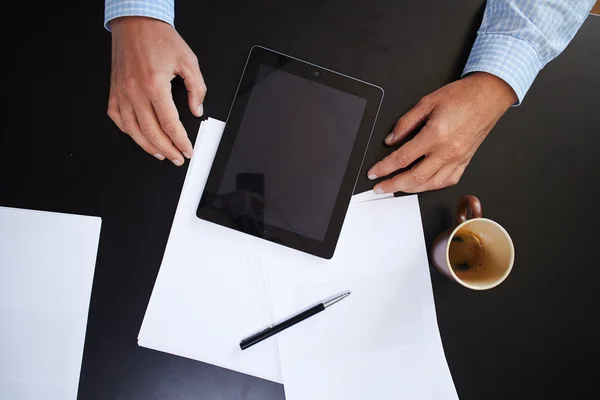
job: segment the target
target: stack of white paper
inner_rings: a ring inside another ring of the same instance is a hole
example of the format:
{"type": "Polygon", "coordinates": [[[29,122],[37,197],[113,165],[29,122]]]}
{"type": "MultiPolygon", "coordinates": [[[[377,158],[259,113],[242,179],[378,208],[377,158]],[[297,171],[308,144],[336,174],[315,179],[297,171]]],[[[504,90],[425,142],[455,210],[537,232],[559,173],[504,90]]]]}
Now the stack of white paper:
{"type": "Polygon", "coordinates": [[[444,355],[438,330],[417,197],[376,199],[369,195],[356,196],[349,209],[333,260],[324,260],[198,219],[195,214],[224,126],[222,122],[210,119],[202,124],[195,147],[195,154],[187,174],[163,261],[138,339],[140,345],[206,362],[283,383],[288,400],[345,400],[372,398],[380,400],[404,398],[435,399],[453,399],[457,398],[444,355]],[[240,340],[323,299],[348,289],[353,292],[350,296],[324,312],[244,351],[239,348],[240,340]]]}
{"type": "Polygon", "coordinates": [[[242,352],[239,347],[239,341],[258,327],[265,326],[272,322],[268,305],[259,254],[255,246],[258,239],[196,218],[196,210],[225,124],[212,118],[201,125],[195,146],[195,153],[188,170],[161,266],[138,338],[138,345],[202,361],[277,382],[282,382],[276,340],[262,342],[259,351],[242,352]]]}
{"type": "Polygon", "coordinates": [[[16,209],[0,207],[0,399],[38,400],[76,400],[77,394],[89,305],[101,224],[100,218],[16,209]]]}

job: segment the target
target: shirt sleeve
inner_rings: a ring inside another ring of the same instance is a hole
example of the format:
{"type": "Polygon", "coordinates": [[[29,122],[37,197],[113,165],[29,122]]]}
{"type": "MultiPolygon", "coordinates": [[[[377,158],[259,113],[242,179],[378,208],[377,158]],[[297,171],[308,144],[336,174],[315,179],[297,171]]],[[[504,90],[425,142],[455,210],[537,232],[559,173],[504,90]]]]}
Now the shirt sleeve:
{"type": "Polygon", "coordinates": [[[469,73],[479,71],[490,73],[502,79],[512,87],[518,98],[516,105],[520,104],[540,70],[563,51],[582,25],[596,0],[487,0],[484,17],[466,65],[463,72],[463,76],[469,73]]]}
{"type": "Polygon", "coordinates": [[[153,18],[164,21],[172,25],[174,24],[174,0],[105,0],[105,12],[104,25],[106,29],[110,31],[110,21],[116,18],[127,16],[141,16],[153,18]]]}

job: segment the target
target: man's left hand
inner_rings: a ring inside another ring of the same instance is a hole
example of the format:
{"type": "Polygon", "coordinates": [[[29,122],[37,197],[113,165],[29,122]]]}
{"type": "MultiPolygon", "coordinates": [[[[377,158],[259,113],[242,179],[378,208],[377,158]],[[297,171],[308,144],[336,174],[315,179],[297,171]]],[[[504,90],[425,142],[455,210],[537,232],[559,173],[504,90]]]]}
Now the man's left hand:
{"type": "Polygon", "coordinates": [[[395,145],[420,126],[425,124],[416,136],[371,168],[368,173],[369,180],[385,177],[400,169],[406,168],[419,158],[425,157],[410,169],[377,184],[374,188],[375,193],[391,193],[399,191],[413,193],[439,189],[456,184],[476,151],[496,123],[517,99],[515,92],[505,81],[493,75],[482,72],[476,72],[441,88],[420,100],[415,107],[400,118],[393,131],[384,141],[389,145],[395,145]]]}

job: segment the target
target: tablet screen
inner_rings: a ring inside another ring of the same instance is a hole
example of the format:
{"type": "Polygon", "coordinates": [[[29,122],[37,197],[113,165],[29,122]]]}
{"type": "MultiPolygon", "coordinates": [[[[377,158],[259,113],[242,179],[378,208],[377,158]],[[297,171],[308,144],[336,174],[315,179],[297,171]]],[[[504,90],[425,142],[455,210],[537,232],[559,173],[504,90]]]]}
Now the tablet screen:
{"type": "Polygon", "coordinates": [[[196,213],[198,218],[272,242],[326,259],[333,257],[354,188],[379,110],[383,96],[383,90],[377,86],[260,46],[254,46],[250,52],[209,174],[196,213]]]}
{"type": "Polygon", "coordinates": [[[366,99],[261,63],[251,90],[238,94],[238,100],[247,102],[231,151],[218,184],[217,197],[239,193],[238,200],[226,202],[232,214],[241,215],[261,220],[266,224],[321,241],[325,238],[326,233],[367,103],[366,99]]]}

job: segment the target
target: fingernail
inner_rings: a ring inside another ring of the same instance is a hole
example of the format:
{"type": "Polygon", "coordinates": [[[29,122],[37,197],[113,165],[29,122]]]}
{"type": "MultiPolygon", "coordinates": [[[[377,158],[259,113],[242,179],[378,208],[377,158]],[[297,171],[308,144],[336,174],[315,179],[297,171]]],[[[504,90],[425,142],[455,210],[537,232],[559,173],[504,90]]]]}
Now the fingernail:
{"type": "Polygon", "coordinates": [[[182,161],[178,159],[174,159],[173,161],[172,159],[173,164],[179,167],[179,166],[183,165],[183,162],[182,161]]]}
{"type": "Polygon", "coordinates": [[[160,153],[156,153],[155,155],[154,153],[154,157],[161,161],[164,160],[165,157],[161,154],[160,153]]]}
{"type": "Polygon", "coordinates": [[[197,110],[198,117],[201,117],[202,116],[204,112],[203,108],[203,104],[200,104],[197,110]]]}
{"type": "Polygon", "coordinates": [[[394,138],[394,133],[389,134],[385,139],[385,142],[388,143],[392,142],[394,138]]]}
{"type": "Polygon", "coordinates": [[[384,190],[380,188],[374,188],[374,192],[377,194],[383,194],[384,192],[384,190]]]}
{"type": "Polygon", "coordinates": [[[191,155],[189,153],[185,152],[183,152],[183,154],[187,159],[191,159],[191,155]]]}
{"type": "Polygon", "coordinates": [[[372,180],[377,179],[377,175],[373,173],[369,173],[368,175],[368,179],[372,180]]]}

